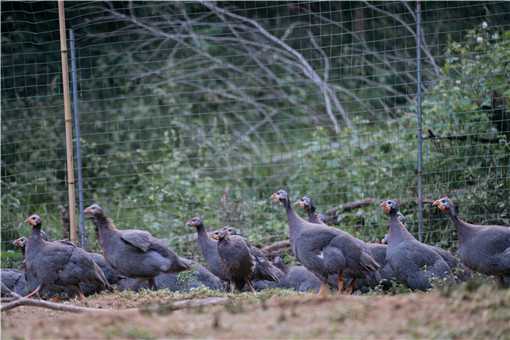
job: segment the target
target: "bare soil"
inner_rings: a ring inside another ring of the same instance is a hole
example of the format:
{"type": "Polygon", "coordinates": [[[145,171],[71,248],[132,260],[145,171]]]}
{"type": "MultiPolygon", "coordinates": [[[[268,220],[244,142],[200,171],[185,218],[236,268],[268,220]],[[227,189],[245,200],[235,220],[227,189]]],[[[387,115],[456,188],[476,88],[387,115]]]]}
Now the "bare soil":
{"type": "Polygon", "coordinates": [[[483,286],[472,292],[464,288],[452,291],[438,290],[428,293],[415,293],[394,295],[334,296],[323,299],[311,294],[301,294],[284,291],[270,291],[254,294],[225,295],[231,297],[231,304],[173,311],[168,308],[156,308],[176,300],[223,295],[207,291],[200,291],[190,294],[177,294],[164,291],[135,293],[112,293],[93,296],[81,301],[72,300],[66,303],[112,310],[107,313],[95,313],[73,314],[31,307],[20,307],[2,314],[2,339],[147,339],[176,338],[275,339],[290,338],[295,339],[342,338],[385,339],[407,338],[432,339],[442,338],[453,339],[510,339],[510,290],[497,290],[489,286],[483,286]]]}

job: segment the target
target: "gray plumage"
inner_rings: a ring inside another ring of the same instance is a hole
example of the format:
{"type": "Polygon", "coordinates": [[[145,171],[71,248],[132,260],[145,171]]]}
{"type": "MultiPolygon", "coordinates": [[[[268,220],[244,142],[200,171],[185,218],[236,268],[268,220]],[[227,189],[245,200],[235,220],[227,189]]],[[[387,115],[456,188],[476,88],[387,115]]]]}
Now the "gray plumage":
{"type": "MultiPolygon", "coordinates": [[[[278,282],[284,275],[284,272],[273,264],[272,262],[268,260],[262,250],[252,245],[247,239],[243,237],[243,239],[249,248],[251,254],[255,260],[255,267],[253,275],[253,280],[266,280],[278,282]]],[[[230,235],[236,235],[242,237],[237,229],[227,226],[226,226],[221,229],[226,230],[230,235]]]]}
{"type": "Polygon", "coordinates": [[[397,280],[407,285],[410,289],[426,290],[431,288],[431,278],[444,278],[450,275],[451,269],[441,256],[433,250],[427,245],[416,240],[412,234],[408,232],[404,225],[400,222],[398,214],[398,203],[393,200],[386,200],[381,205],[386,213],[390,215],[388,239],[387,260],[390,264],[395,274],[397,280]]]}
{"type": "Polygon", "coordinates": [[[230,235],[228,231],[223,229],[215,233],[217,240],[218,253],[221,259],[224,270],[233,289],[232,283],[240,292],[246,284],[253,292],[254,290],[251,281],[255,268],[255,258],[251,253],[249,247],[243,238],[237,235],[230,235]]]}
{"type": "MultiPolygon", "coordinates": [[[[102,255],[97,253],[86,252],[96,264],[100,267],[104,274],[107,280],[110,285],[115,284],[121,279],[121,275],[110,266],[102,255]]],[[[107,287],[101,284],[84,283],[80,283],[80,288],[85,296],[101,292],[107,287]]],[[[25,257],[25,252],[27,237],[21,237],[12,242],[22,253],[24,259],[25,257]]],[[[53,242],[59,242],[65,245],[69,245],[74,246],[74,244],[67,240],[57,240],[53,242]]],[[[47,291],[47,296],[52,296],[57,295],[57,292],[47,291]]],[[[41,235],[43,239],[47,240],[47,238],[41,230],[41,235]]]]}
{"type": "Polygon", "coordinates": [[[327,283],[327,279],[329,275],[339,274],[339,283],[342,282],[344,274],[348,274],[352,279],[361,278],[366,278],[375,274],[379,267],[379,265],[371,255],[364,242],[341,230],[318,224],[308,222],[297,215],[292,208],[287,194],[284,190],[280,190],[272,195],[273,200],[281,202],[285,207],[287,214],[289,230],[289,237],[292,250],[297,259],[309,270],[315,274],[325,286],[327,283]]]}
{"type": "Polygon", "coordinates": [[[308,196],[304,196],[300,198],[296,204],[303,209],[304,209],[308,217],[308,221],[312,223],[323,224],[325,225],[325,218],[323,214],[319,213],[316,211],[316,207],[312,199],[308,196]]]}
{"type": "Polygon", "coordinates": [[[33,226],[32,234],[26,242],[25,263],[27,284],[30,290],[34,289],[39,285],[43,291],[45,289],[73,291],[80,296],[84,296],[80,288],[80,283],[87,283],[101,285],[110,289],[110,286],[104,274],[100,268],[84,250],[70,243],[56,242],[45,241],[42,237],[41,232],[41,222],[40,217],[36,215],[32,215],[26,221],[33,226]]]}
{"type": "MultiPolygon", "coordinates": [[[[191,269],[178,274],[174,273],[162,273],[155,277],[155,285],[156,289],[167,289],[174,292],[188,292],[196,288],[205,287],[214,290],[223,290],[223,285],[221,280],[201,265],[197,263],[193,263],[191,269]]],[[[120,290],[131,290],[138,291],[143,288],[148,289],[149,287],[147,282],[131,278],[124,278],[119,281],[118,284],[120,290]]]]}
{"type": "MultiPolygon", "coordinates": [[[[110,285],[116,284],[122,277],[116,270],[112,268],[106,260],[103,255],[96,253],[90,252],[86,252],[92,259],[102,270],[107,280],[110,285]]],[[[80,287],[83,292],[86,296],[94,294],[99,293],[105,289],[102,285],[86,283],[80,283],[80,287]]]]}
{"type": "MultiPolygon", "coordinates": [[[[390,280],[394,279],[394,274],[389,264],[387,264],[386,255],[387,246],[382,244],[367,243],[361,240],[364,243],[370,254],[380,266],[377,274],[371,274],[366,277],[356,281],[356,288],[366,290],[375,286],[380,283],[380,280],[390,280]]],[[[307,196],[303,196],[295,203],[300,207],[304,209],[308,217],[308,222],[325,225],[324,216],[316,211],[316,207],[311,197],[307,196]]],[[[345,277],[350,280],[349,274],[345,277]]],[[[331,277],[328,280],[329,282],[333,281],[331,277]]]]}
{"type": "Polygon", "coordinates": [[[106,217],[101,207],[95,204],[85,209],[86,216],[93,219],[98,237],[99,242],[102,248],[104,256],[110,265],[122,275],[129,277],[149,280],[150,287],[154,287],[154,283],[153,278],[163,272],[170,273],[183,271],[189,269],[191,262],[178,256],[166,246],[164,241],[154,237],[148,232],[141,230],[118,230],[113,224],[111,220],[106,217]]]}
{"type": "MultiPolygon", "coordinates": [[[[207,263],[208,269],[214,274],[225,281],[229,281],[227,274],[224,269],[221,259],[218,253],[217,241],[211,238],[206,231],[203,221],[200,217],[194,217],[187,222],[186,224],[195,228],[197,232],[197,241],[203,256],[207,263]]],[[[280,270],[273,266],[260,249],[252,245],[245,239],[245,241],[249,248],[255,260],[255,268],[253,276],[253,280],[266,280],[277,281],[285,274],[280,270]]],[[[225,229],[232,235],[240,236],[239,231],[234,228],[228,227],[224,227],[212,233],[218,232],[223,229],[225,229]]]]}
{"type": "Polygon", "coordinates": [[[492,275],[496,276],[502,286],[508,286],[507,282],[510,282],[510,226],[482,225],[471,224],[466,222],[459,218],[456,208],[451,200],[446,196],[432,203],[442,211],[447,214],[457,229],[458,237],[458,254],[463,263],[469,268],[475,271],[488,275],[492,275]]]}
{"type": "Polygon", "coordinates": [[[26,288],[25,273],[22,271],[15,269],[1,269],[0,272],[1,279],[0,280],[2,284],[1,293],[2,297],[11,295],[9,290],[17,294],[22,296],[27,294],[26,288]]]}
{"type": "Polygon", "coordinates": [[[210,238],[206,231],[204,224],[201,218],[195,217],[190,219],[186,224],[195,228],[197,232],[197,239],[198,245],[207,264],[208,269],[216,276],[224,281],[228,281],[228,277],[225,271],[220,257],[218,253],[217,241],[210,238]]]}

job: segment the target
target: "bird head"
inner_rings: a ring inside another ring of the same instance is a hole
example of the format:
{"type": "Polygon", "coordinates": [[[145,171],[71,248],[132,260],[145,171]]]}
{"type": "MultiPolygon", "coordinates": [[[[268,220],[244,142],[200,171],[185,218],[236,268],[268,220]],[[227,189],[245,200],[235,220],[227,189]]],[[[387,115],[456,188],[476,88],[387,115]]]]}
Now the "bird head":
{"type": "Polygon", "coordinates": [[[279,202],[286,204],[288,201],[288,194],[285,190],[281,189],[271,195],[271,197],[272,201],[276,203],[279,202]]]}
{"type": "Polygon", "coordinates": [[[380,206],[383,210],[385,214],[388,214],[397,213],[399,208],[399,204],[398,201],[391,199],[387,200],[385,200],[381,202],[380,206]]]}
{"type": "Polygon", "coordinates": [[[39,215],[35,214],[31,215],[25,220],[25,222],[33,227],[37,227],[41,225],[42,221],[39,215]]]}
{"type": "Polygon", "coordinates": [[[452,204],[451,200],[446,196],[443,197],[436,200],[432,203],[434,207],[435,206],[439,208],[442,212],[447,213],[452,210],[454,209],[453,202],[452,204]]]}
{"type": "Polygon", "coordinates": [[[240,235],[240,231],[237,229],[227,225],[220,229],[225,230],[231,235],[240,235]]]}
{"type": "Polygon", "coordinates": [[[223,228],[221,229],[213,232],[212,236],[210,237],[218,241],[225,240],[223,239],[227,240],[229,239],[230,233],[227,229],[223,228]]]}
{"type": "Polygon", "coordinates": [[[104,212],[102,208],[102,207],[97,204],[92,204],[84,210],[84,213],[87,218],[91,218],[103,216],[104,218],[104,212]]]}
{"type": "Polygon", "coordinates": [[[27,238],[23,236],[13,241],[12,244],[16,247],[20,249],[24,249],[27,241],[27,238]]]}
{"type": "Polygon", "coordinates": [[[186,222],[186,225],[197,228],[198,227],[204,224],[201,218],[197,216],[195,216],[186,222]]]}
{"type": "Polygon", "coordinates": [[[311,198],[307,196],[304,196],[300,198],[295,204],[296,205],[303,209],[307,212],[310,212],[314,210],[314,206],[311,198]]]}

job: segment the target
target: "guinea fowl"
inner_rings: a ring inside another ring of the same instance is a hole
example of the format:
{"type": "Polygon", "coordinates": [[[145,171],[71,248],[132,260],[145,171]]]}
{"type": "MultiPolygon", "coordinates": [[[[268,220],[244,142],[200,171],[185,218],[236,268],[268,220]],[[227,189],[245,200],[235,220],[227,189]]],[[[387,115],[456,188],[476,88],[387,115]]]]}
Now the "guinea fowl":
{"type": "MultiPolygon", "coordinates": [[[[90,252],[86,252],[92,259],[102,270],[107,280],[110,285],[116,284],[121,278],[118,272],[113,269],[108,263],[105,259],[103,255],[96,253],[90,252]]],[[[84,295],[89,295],[101,292],[104,288],[104,286],[100,284],[94,284],[80,283],[80,287],[84,295]]],[[[25,254],[27,238],[25,237],[21,237],[12,242],[21,252],[25,259],[25,254]]],[[[69,245],[75,245],[69,241],[65,240],[58,240],[53,242],[58,242],[69,245]]],[[[48,292],[49,296],[56,295],[54,292],[48,292]]]]}
{"type": "Polygon", "coordinates": [[[292,208],[287,192],[282,189],[272,194],[272,201],[282,203],[286,210],[287,214],[289,230],[289,237],[293,253],[300,262],[320,279],[321,283],[319,294],[324,295],[328,290],[327,280],[330,275],[338,274],[337,282],[339,292],[345,292],[349,288],[351,294],[357,278],[368,278],[377,274],[379,265],[370,254],[364,242],[341,230],[318,224],[308,222],[298,216],[292,208]],[[352,278],[348,288],[344,287],[344,273],[352,278]]]}
{"type": "Polygon", "coordinates": [[[275,266],[274,266],[272,262],[267,259],[262,250],[254,246],[247,241],[246,238],[242,237],[237,229],[227,226],[226,226],[221,229],[225,230],[231,235],[236,235],[243,238],[255,260],[255,267],[253,277],[254,280],[265,280],[278,282],[285,274],[282,270],[275,266]]]}
{"type": "Polygon", "coordinates": [[[25,266],[27,274],[28,285],[30,289],[36,285],[38,286],[33,293],[53,288],[61,289],[75,292],[81,299],[84,296],[79,283],[87,283],[101,285],[111,290],[111,288],[104,274],[100,268],[84,250],[70,243],[56,242],[45,241],[42,237],[41,228],[41,218],[37,215],[31,215],[25,222],[32,225],[32,234],[27,240],[26,244],[25,259],[25,266]]]}
{"type": "Polygon", "coordinates": [[[510,281],[510,227],[493,225],[478,225],[468,223],[459,218],[457,210],[453,202],[447,197],[443,197],[433,202],[433,205],[438,207],[441,211],[447,214],[457,229],[458,237],[458,253],[463,263],[469,268],[475,271],[488,275],[493,275],[497,277],[500,285],[507,286],[510,281]]]}
{"type": "Polygon", "coordinates": [[[246,284],[252,292],[255,292],[251,280],[253,276],[255,267],[255,258],[251,253],[249,247],[241,236],[235,235],[231,235],[227,229],[222,229],[213,233],[213,237],[218,241],[217,246],[219,255],[221,259],[224,270],[230,282],[231,293],[235,286],[240,292],[246,284]]]}
{"type": "MultiPolygon", "coordinates": [[[[206,261],[210,271],[224,281],[229,281],[227,274],[226,274],[220,257],[218,253],[217,240],[210,238],[205,229],[204,223],[200,217],[195,217],[186,222],[187,225],[197,228],[197,240],[202,253],[206,261]]],[[[255,260],[255,269],[253,279],[258,280],[278,281],[284,274],[283,272],[274,266],[267,259],[260,249],[251,245],[245,240],[255,260]]],[[[240,236],[239,231],[231,227],[225,227],[216,231],[219,231],[225,229],[232,235],[240,236]]]]}
{"type": "Polygon", "coordinates": [[[210,238],[206,231],[203,221],[200,217],[194,217],[187,221],[186,224],[195,228],[197,232],[197,241],[200,249],[205,260],[207,264],[208,269],[215,275],[224,281],[228,281],[228,277],[223,267],[221,259],[218,253],[217,241],[210,238]]]}
{"type": "Polygon", "coordinates": [[[386,200],[381,203],[384,212],[390,216],[388,237],[387,260],[391,266],[397,279],[412,289],[425,290],[430,289],[431,285],[430,281],[433,277],[438,278],[444,278],[450,275],[451,269],[441,256],[429,246],[418,241],[413,236],[400,221],[398,213],[399,209],[398,203],[394,200],[386,200]]]}
{"type": "MultiPolygon", "coordinates": [[[[383,244],[371,243],[365,243],[371,255],[380,266],[379,272],[382,280],[390,280],[394,277],[390,266],[386,264],[386,252],[387,246],[383,244]]],[[[323,215],[316,212],[316,208],[311,198],[307,196],[302,197],[295,204],[304,209],[308,216],[308,221],[312,223],[317,223],[325,225],[325,219],[323,215]]],[[[376,280],[362,280],[359,284],[357,288],[366,288],[373,287],[380,282],[376,280]]],[[[332,281],[330,277],[328,281],[332,281]]]]}
{"type": "MultiPolygon", "coordinates": [[[[425,244],[424,245],[428,247],[434,251],[443,258],[443,260],[449,265],[450,269],[455,270],[455,275],[460,281],[464,281],[468,279],[471,275],[471,273],[469,269],[462,265],[454,255],[448,251],[437,246],[425,244]]],[[[399,210],[397,214],[398,215],[398,219],[403,225],[407,230],[406,218],[399,210]]],[[[385,234],[384,238],[381,241],[382,244],[387,244],[388,234],[385,234]]]]}
{"type": "Polygon", "coordinates": [[[312,223],[325,224],[325,219],[324,215],[321,214],[316,212],[316,208],[311,198],[307,196],[304,196],[298,200],[295,204],[299,206],[300,208],[304,209],[308,216],[308,221],[312,223]]]}
{"type": "Polygon", "coordinates": [[[153,237],[149,232],[140,230],[118,230],[113,223],[111,219],[107,218],[102,208],[98,204],[93,204],[84,210],[85,215],[93,220],[96,227],[96,232],[105,257],[109,264],[122,275],[148,281],[150,289],[155,287],[154,277],[163,272],[170,273],[180,272],[189,269],[191,262],[178,256],[166,246],[164,241],[153,237]]]}

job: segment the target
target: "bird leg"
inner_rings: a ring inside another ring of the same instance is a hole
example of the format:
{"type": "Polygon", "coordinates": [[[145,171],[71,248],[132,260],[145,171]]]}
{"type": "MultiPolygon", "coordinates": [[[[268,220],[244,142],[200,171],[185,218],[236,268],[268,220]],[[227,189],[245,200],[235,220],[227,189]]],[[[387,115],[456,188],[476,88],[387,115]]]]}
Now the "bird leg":
{"type": "Polygon", "coordinates": [[[83,293],[81,289],[78,284],[78,286],[73,287],[76,293],[76,297],[81,301],[85,299],[85,295],[83,293]]]}
{"type": "Polygon", "coordinates": [[[246,282],[252,293],[256,293],[256,292],[250,280],[247,280],[246,282]]]}
{"type": "Polygon", "coordinates": [[[329,295],[329,287],[327,283],[323,282],[321,282],[320,288],[318,294],[318,296],[323,297],[327,297],[325,296],[329,295]]]}
{"type": "Polygon", "coordinates": [[[234,286],[233,282],[229,282],[230,293],[234,293],[235,289],[235,284],[234,286]]]}
{"type": "Polygon", "coordinates": [[[156,286],[154,278],[153,277],[148,279],[148,283],[149,289],[154,290],[156,290],[156,286]]]}
{"type": "Polygon", "coordinates": [[[338,290],[338,292],[336,292],[340,295],[343,294],[344,290],[344,283],[345,285],[344,278],[342,270],[341,272],[339,272],[337,280],[338,290]]]}
{"type": "Polygon", "coordinates": [[[354,292],[355,286],[356,278],[352,278],[350,283],[349,284],[349,285],[345,291],[346,294],[350,295],[354,292]]]}

